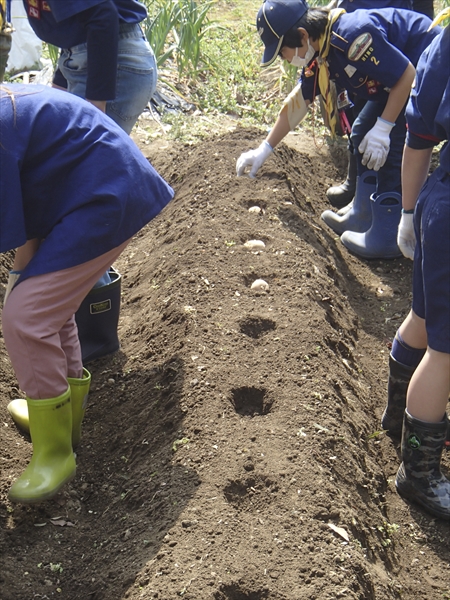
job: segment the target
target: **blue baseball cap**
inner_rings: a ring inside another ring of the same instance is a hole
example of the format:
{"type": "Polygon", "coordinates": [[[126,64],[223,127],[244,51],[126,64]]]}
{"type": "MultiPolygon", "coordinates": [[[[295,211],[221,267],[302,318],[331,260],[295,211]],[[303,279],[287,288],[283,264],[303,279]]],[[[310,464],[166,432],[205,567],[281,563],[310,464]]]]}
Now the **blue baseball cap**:
{"type": "Polygon", "coordinates": [[[265,47],[261,63],[262,66],[269,66],[276,59],[283,42],[284,34],[296,24],[303,16],[307,11],[309,7],[305,0],[266,0],[261,7],[258,12],[256,24],[258,32],[265,47]]]}

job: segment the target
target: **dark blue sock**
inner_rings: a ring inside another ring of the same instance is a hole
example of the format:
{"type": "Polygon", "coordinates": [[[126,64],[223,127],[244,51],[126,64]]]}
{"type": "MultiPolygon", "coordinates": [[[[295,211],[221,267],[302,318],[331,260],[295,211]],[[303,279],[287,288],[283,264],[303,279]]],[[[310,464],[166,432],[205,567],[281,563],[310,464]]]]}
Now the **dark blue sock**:
{"type": "Polygon", "coordinates": [[[417,368],[425,353],[426,349],[418,349],[410,346],[401,338],[399,331],[397,331],[392,344],[391,355],[396,361],[406,366],[417,368]]]}

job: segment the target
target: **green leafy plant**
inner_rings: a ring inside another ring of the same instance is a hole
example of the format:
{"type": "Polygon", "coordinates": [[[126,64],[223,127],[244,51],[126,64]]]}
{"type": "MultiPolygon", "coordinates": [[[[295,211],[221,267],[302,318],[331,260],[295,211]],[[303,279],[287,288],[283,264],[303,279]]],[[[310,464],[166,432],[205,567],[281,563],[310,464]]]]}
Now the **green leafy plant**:
{"type": "Polygon", "coordinates": [[[56,47],[51,44],[47,44],[47,52],[50,59],[52,63],[54,69],[56,69],[60,53],[60,49],[56,47]]]}
{"type": "Polygon", "coordinates": [[[193,0],[146,0],[150,17],[144,23],[144,32],[156,55],[158,67],[162,66],[170,59],[174,59],[179,77],[187,76],[194,79],[202,69],[210,67],[210,59],[205,51],[203,42],[209,31],[221,26],[210,19],[210,12],[216,1],[212,0],[200,3],[193,0]]]}
{"type": "Polygon", "coordinates": [[[394,523],[383,522],[383,525],[378,526],[377,528],[383,536],[381,542],[384,547],[391,545],[393,536],[398,530],[400,526],[394,523]]]}
{"type": "Polygon", "coordinates": [[[189,439],[184,437],[185,438],[177,439],[175,440],[172,445],[172,450],[175,454],[179,448],[188,444],[190,440],[189,439]]]}

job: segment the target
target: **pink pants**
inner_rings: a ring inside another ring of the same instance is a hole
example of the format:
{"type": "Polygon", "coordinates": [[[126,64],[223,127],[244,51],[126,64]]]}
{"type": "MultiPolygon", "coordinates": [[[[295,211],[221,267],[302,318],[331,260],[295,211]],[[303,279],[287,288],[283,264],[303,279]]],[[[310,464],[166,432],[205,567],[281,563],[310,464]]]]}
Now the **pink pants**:
{"type": "Polygon", "coordinates": [[[64,393],[68,388],[67,377],[82,377],[82,357],[75,318],[75,314],[83,300],[96,282],[118,257],[130,241],[129,240],[120,246],[90,261],[71,268],[29,278],[14,287],[7,300],[2,312],[2,327],[6,347],[20,387],[30,399],[47,399],[56,397],[64,393]]]}

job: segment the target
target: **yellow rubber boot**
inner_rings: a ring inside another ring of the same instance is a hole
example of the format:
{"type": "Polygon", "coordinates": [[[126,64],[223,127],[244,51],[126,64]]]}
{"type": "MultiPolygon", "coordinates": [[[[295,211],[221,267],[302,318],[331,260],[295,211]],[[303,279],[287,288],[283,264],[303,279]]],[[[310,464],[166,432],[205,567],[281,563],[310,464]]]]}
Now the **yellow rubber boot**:
{"type": "Polygon", "coordinates": [[[22,475],[15,481],[10,490],[8,495],[9,501],[29,504],[42,502],[52,497],[68,482],[76,475],[76,464],[71,442],[72,424],[72,415],[70,397],[70,387],[66,392],[60,396],[51,399],[35,400],[27,398],[30,431],[33,447],[33,455],[29,464],[22,475]]]}
{"type": "MultiPolygon", "coordinates": [[[[81,437],[81,425],[84,417],[91,380],[91,373],[85,368],[83,368],[83,378],[68,378],[68,382],[70,387],[72,410],[72,442],[74,449],[78,444],[81,437]]],[[[8,404],[7,409],[18,428],[29,435],[29,422],[27,401],[24,399],[15,399],[8,404]]]]}
{"type": "Polygon", "coordinates": [[[81,427],[85,412],[91,381],[91,375],[87,369],[83,368],[83,378],[68,378],[68,382],[70,387],[72,411],[72,445],[74,449],[79,444],[81,437],[81,427]]]}

